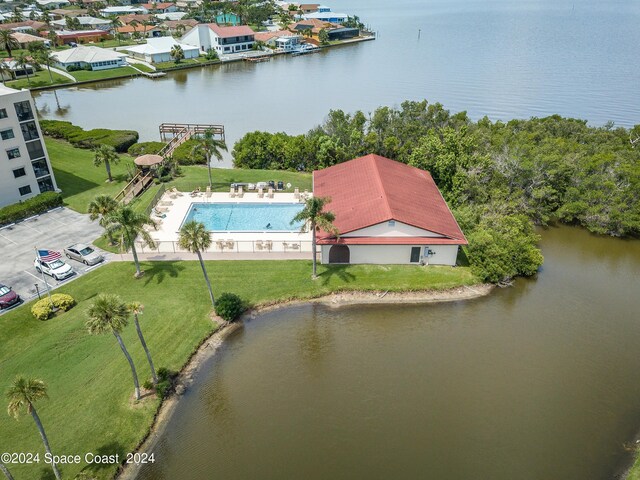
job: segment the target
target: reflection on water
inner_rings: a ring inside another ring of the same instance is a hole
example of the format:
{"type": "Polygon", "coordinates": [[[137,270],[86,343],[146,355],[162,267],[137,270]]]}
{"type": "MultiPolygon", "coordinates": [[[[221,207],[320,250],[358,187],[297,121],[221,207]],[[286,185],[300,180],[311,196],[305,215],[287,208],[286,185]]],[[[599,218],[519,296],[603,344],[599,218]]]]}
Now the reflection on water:
{"type": "Polygon", "coordinates": [[[640,267],[640,243],[594,237],[581,230],[563,227],[544,231],[542,243],[547,264],[537,278],[517,281],[514,288],[499,289],[486,298],[444,304],[346,307],[301,306],[265,314],[231,337],[219,356],[205,364],[196,378],[196,386],[186,393],[155,450],[157,463],[141,473],[140,479],[176,478],[197,480],[215,477],[230,479],[424,478],[429,479],[609,479],[629,459],[622,446],[640,427],[640,385],[635,381],[640,362],[636,347],[640,339],[637,286],[640,267]]]}

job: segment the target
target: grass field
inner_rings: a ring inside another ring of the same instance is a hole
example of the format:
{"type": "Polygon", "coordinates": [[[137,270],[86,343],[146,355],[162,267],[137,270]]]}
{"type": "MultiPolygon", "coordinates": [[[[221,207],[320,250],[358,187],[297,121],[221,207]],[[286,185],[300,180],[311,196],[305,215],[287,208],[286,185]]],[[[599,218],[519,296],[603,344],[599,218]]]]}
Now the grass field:
{"type": "Polygon", "coordinates": [[[30,76],[29,80],[25,77],[18,80],[10,81],[6,81],[6,86],[16,89],[20,89],[25,88],[29,89],[33,88],[67,83],[71,83],[71,80],[59,74],[52,71],[51,74],[53,78],[53,84],[51,81],[48,70],[44,69],[30,76]]]}
{"type": "MultiPolygon", "coordinates": [[[[150,398],[138,404],[131,404],[133,389],[129,367],[112,334],[96,337],[88,335],[84,327],[87,309],[96,294],[106,292],[118,293],[126,301],[138,300],[146,306],[141,320],[143,331],[157,367],[180,369],[200,342],[217,327],[207,318],[211,309],[199,262],[160,262],[142,264],[146,274],[139,280],[133,279],[134,267],[131,263],[110,263],[57,290],[72,295],[79,303],[68,312],[44,322],[35,320],[30,313],[30,305],[25,305],[0,317],[0,389],[4,391],[16,375],[35,377],[46,382],[50,399],[37,404],[38,411],[49,438],[54,454],[96,452],[111,453],[132,451],[150,426],[158,404],[156,399],[150,398]]],[[[224,291],[234,292],[252,304],[298,298],[308,298],[340,290],[383,290],[440,289],[477,282],[467,268],[400,266],[319,266],[319,279],[310,280],[311,261],[223,261],[206,263],[217,296],[224,291]]],[[[17,422],[4,413],[0,418],[0,452],[44,452],[34,423],[27,415],[17,422]]],[[[122,335],[133,357],[142,381],[150,377],[149,370],[133,326],[129,325],[122,335]]],[[[10,466],[15,478],[41,478],[45,465],[10,466]]],[[[88,471],[100,479],[111,478],[115,470],[113,465],[88,471]]],[[[71,479],[86,465],[62,467],[62,477],[71,479]]]]}
{"type": "Polygon", "coordinates": [[[133,75],[140,75],[140,73],[134,69],[128,66],[110,69],[93,71],[83,71],[85,70],[69,72],[77,81],[89,81],[93,80],[98,81],[107,79],[133,75]]]}

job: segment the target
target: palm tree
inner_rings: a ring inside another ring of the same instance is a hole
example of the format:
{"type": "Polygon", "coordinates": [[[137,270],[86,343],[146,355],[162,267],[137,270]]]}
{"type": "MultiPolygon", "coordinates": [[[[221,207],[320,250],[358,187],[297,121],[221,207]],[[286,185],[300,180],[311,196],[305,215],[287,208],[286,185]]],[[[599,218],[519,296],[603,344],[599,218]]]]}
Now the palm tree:
{"type": "Polygon", "coordinates": [[[58,37],[57,33],[53,30],[50,30],[47,35],[47,39],[51,42],[53,46],[57,46],[58,44],[58,37]]]}
{"type": "MultiPolygon", "coordinates": [[[[33,404],[38,400],[48,398],[46,386],[42,380],[18,376],[14,380],[8,390],[6,395],[9,401],[8,408],[8,414],[17,420],[24,409],[31,415],[38,429],[47,453],[52,456],[48,440],[44,428],[33,404]]],[[[56,479],[61,480],[61,476],[56,464],[52,462],[51,465],[55,475],[56,479]]]]}
{"type": "Polygon", "coordinates": [[[36,60],[40,63],[46,65],[50,78],[51,84],[54,81],[52,75],[50,68],[51,64],[55,63],[55,59],[50,51],[46,49],[40,49],[35,55],[36,60]]]}
{"type": "Polygon", "coordinates": [[[153,381],[153,384],[156,385],[158,381],[153,361],[142,332],[140,326],[138,317],[143,313],[144,306],[138,302],[131,302],[128,306],[129,311],[133,313],[135,326],[139,339],[146,354],[149,363],[153,381]]]}
{"type": "Polygon", "coordinates": [[[2,472],[5,476],[7,480],[14,480],[14,478],[11,474],[10,472],[5,465],[1,462],[0,463],[0,472],[2,472]]]}
{"type": "Polygon", "coordinates": [[[207,129],[202,136],[196,140],[196,144],[192,151],[192,155],[204,155],[206,159],[207,163],[209,178],[209,187],[212,188],[211,157],[215,156],[219,162],[223,158],[220,150],[227,151],[227,147],[224,141],[216,139],[212,130],[211,129],[207,129]]]}
{"type": "Polygon", "coordinates": [[[90,219],[93,220],[99,219],[99,225],[105,228],[109,240],[109,244],[112,245],[115,243],[112,234],[112,232],[109,228],[109,215],[115,211],[119,205],[110,195],[103,194],[101,195],[97,195],[88,205],[87,211],[90,215],[90,219]]]}
{"type": "Polygon", "coordinates": [[[175,29],[175,31],[178,37],[182,37],[182,35],[184,35],[186,28],[184,24],[178,24],[175,29]]]}
{"type": "Polygon", "coordinates": [[[330,203],[331,199],[327,197],[310,197],[305,202],[305,207],[292,219],[291,224],[302,221],[305,222],[300,231],[303,232],[307,223],[309,223],[312,234],[312,255],[313,265],[312,278],[316,279],[316,234],[317,230],[321,229],[333,235],[338,235],[338,229],[331,223],[335,220],[335,216],[332,212],[323,210],[326,204],[330,203]]]}
{"type": "Polygon", "coordinates": [[[132,373],[134,383],[136,400],[140,400],[140,391],[137,373],[132,359],[121,337],[121,332],[128,324],[128,318],[129,311],[125,303],[116,294],[98,294],[93,304],[89,307],[88,314],[89,318],[85,324],[90,334],[95,335],[111,333],[115,336],[122,351],[129,363],[132,373]]]}
{"type": "Polygon", "coordinates": [[[113,180],[111,172],[111,164],[117,164],[120,160],[120,158],[113,147],[108,145],[101,145],[94,150],[94,165],[99,166],[104,162],[108,177],[108,182],[112,182],[113,180]]]}
{"type": "Polygon", "coordinates": [[[131,250],[133,255],[136,268],[136,278],[142,275],[135,245],[135,241],[138,236],[151,248],[155,248],[155,243],[148,232],[143,227],[150,226],[156,227],[155,222],[148,216],[138,212],[129,206],[121,206],[108,216],[109,228],[116,229],[120,231],[118,243],[123,251],[131,250]]]}
{"type": "Polygon", "coordinates": [[[192,220],[185,223],[180,230],[178,242],[179,247],[197,254],[209,292],[212,305],[215,305],[215,301],[211,286],[202,257],[201,252],[206,250],[211,246],[212,240],[203,223],[192,220]]]}
{"type": "Polygon", "coordinates": [[[170,53],[171,58],[174,59],[174,60],[176,64],[180,62],[180,60],[184,59],[185,57],[184,52],[181,46],[176,44],[171,48],[170,53]]]}
{"type": "Polygon", "coordinates": [[[7,51],[8,57],[12,57],[12,49],[19,49],[20,45],[13,36],[14,31],[10,30],[0,30],[0,48],[7,51]]]}
{"type": "Polygon", "coordinates": [[[3,62],[1,63],[0,64],[0,76],[1,74],[3,84],[5,84],[6,80],[5,75],[10,81],[13,77],[13,72],[9,65],[7,63],[3,62]]]}
{"type": "Polygon", "coordinates": [[[122,22],[120,20],[116,15],[113,15],[108,18],[111,21],[110,26],[114,33],[115,34],[117,33],[117,29],[122,26],[122,22]]]}
{"type": "Polygon", "coordinates": [[[31,85],[30,78],[28,71],[28,67],[30,66],[30,60],[26,53],[22,52],[18,55],[17,55],[15,59],[17,66],[21,67],[24,71],[27,77],[28,82],[29,86],[31,85]]]}
{"type": "Polygon", "coordinates": [[[24,17],[19,7],[15,6],[11,18],[12,23],[13,22],[20,22],[24,21],[24,17]]]}

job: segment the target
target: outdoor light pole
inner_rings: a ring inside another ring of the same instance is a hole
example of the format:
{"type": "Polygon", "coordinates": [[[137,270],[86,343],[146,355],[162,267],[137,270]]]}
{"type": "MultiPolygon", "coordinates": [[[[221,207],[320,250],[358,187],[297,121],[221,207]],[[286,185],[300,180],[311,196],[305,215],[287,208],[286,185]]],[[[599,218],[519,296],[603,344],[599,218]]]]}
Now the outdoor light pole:
{"type": "Polygon", "coordinates": [[[37,294],[39,301],[41,298],[41,296],[39,290],[38,284],[36,284],[38,283],[34,284],[37,294]]]}

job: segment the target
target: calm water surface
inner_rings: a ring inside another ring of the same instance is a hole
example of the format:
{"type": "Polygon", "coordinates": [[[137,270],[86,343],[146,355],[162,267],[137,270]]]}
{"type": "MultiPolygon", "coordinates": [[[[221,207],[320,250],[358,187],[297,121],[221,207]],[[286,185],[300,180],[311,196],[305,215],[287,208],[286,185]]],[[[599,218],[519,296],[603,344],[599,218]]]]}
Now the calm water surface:
{"type": "Polygon", "coordinates": [[[390,479],[595,480],[612,478],[628,460],[622,443],[632,440],[640,425],[640,354],[639,289],[640,243],[598,238],[576,229],[564,228],[544,232],[542,245],[547,263],[536,279],[517,281],[516,286],[473,301],[417,306],[391,306],[328,308],[317,306],[298,307],[267,314],[250,322],[227,342],[221,354],[204,365],[196,379],[196,386],[185,395],[155,450],[157,463],[140,474],[140,480],[181,479],[390,479]]]}
{"type": "Polygon", "coordinates": [[[249,130],[262,130],[301,133],[320,123],[330,109],[370,111],[380,105],[397,105],[405,99],[439,101],[453,111],[467,110],[473,119],[487,115],[494,119],[526,118],[556,113],[589,120],[594,126],[610,121],[625,127],[640,123],[640,64],[637,51],[640,44],[640,2],[627,0],[535,0],[332,0],[333,10],[357,14],[379,34],[378,41],[346,46],[304,57],[275,59],[267,63],[249,65],[243,63],[178,72],[158,80],[140,79],[107,82],[96,86],[72,88],[36,94],[36,102],[43,117],[65,119],[86,127],[130,128],[139,131],[144,140],[158,140],[157,128],[160,122],[186,122],[225,123],[230,146],[249,130]]]}

